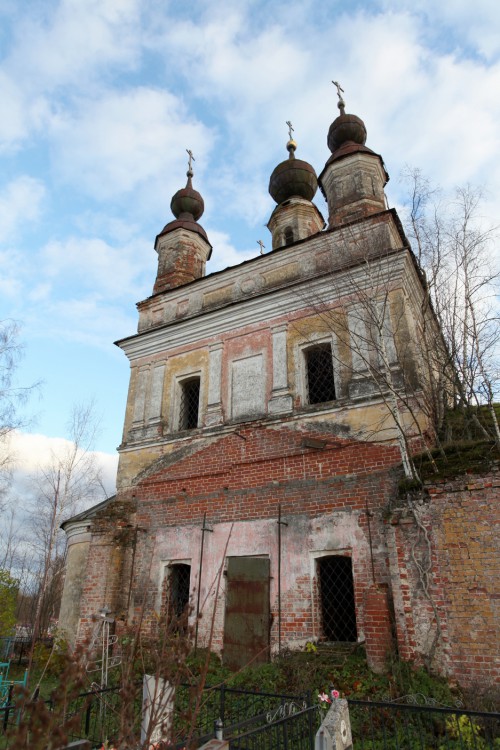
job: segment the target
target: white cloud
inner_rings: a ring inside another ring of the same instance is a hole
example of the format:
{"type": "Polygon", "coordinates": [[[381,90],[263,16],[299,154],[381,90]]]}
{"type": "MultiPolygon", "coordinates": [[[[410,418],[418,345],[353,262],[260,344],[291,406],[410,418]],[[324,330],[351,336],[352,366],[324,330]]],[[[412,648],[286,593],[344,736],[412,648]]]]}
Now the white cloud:
{"type": "Polygon", "coordinates": [[[19,142],[23,139],[28,131],[28,121],[26,115],[26,101],[21,89],[4,71],[0,71],[0,100],[3,104],[2,109],[2,116],[0,119],[0,151],[7,151],[15,148],[19,142]]]}
{"type": "MultiPolygon", "coordinates": [[[[1,270],[0,277],[0,299],[10,303],[17,300],[22,299],[23,286],[19,274],[19,268],[22,267],[23,259],[22,255],[10,247],[5,250],[0,250],[0,266],[1,270]]],[[[7,315],[12,316],[12,310],[1,312],[2,316],[7,315]]]]}
{"type": "Polygon", "coordinates": [[[213,140],[210,130],[190,116],[180,99],[165,91],[142,87],[123,92],[115,91],[102,91],[98,99],[79,102],[78,111],[71,115],[63,114],[53,124],[52,137],[58,168],[64,180],[92,193],[96,197],[108,200],[137,189],[140,184],[155,180],[174,171],[183,173],[182,164],[187,162],[186,148],[191,147],[203,162],[213,140]]]}
{"type": "Polygon", "coordinates": [[[32,12],[19,13],[10,35],[5,40],[4,48],[6,52],[0,74],[0,96],[2,103],[2,117],[0,121],[0,150],[6,151],[19,148],[22,141],[33,135],[45,136],[53,123],[72,106],[72,99],[94,90],[98,78],[116,68],[130,71],[138,65],[142,48],[140,18],[141,5],[139,0],[62,0],[57,3],[31,9],[32,12]]]}
{"type": "Polygon", "coordinates": [[[472,4],[469,0],[442,0],[438,4],[432,0],[389,0],[384,3],[384,7],[401,10],[405,9],[419,15],[425,14],[428,26],[433,29],[433,41],[438,42],[442,36],[442,46],[455,49],[457,53],[465,51],[463,47],[468,46],[486,59],[492,59],[500,53],[500,37],[499,33],[500,19],[497,0],[478,0],[472,4]]]}
{"type": "MultiPolygon", "coordinates": [[[[13,452],[15,463],[12,493],[22,496],[27,493],[33,477],[38,471],[51,465],[55,457],[64,455],[73,444],[64,438],[56,438],[34,433],[25,433],[16,431],[11,434],[10,441],[10,450],[13,452]]],[[[108,495],[112,494],[115,490],[116,473],[118,462],[118,455],[101,452],[92,452],[102,472],[103,483],[108,495]]]]}
{"type": "Polygon", "coordinates": [[[0,193],[0,244],[4,244],[7,240],[21,232],[26,224],[37,220],[40,215],[43,200],[46,194],[46,189],[41,180],[26,176],[19,176],[6,185],[0,193]]]}
{"type": "Polygon", "coordinates": [[[207,269],[207,273],[212,273],[240,263],[257,255],[259,251],[259,249],[256,243],[255,249],[239,251],[235,249],[227,233],[222,232],[207,227],[207,233],[214,250],[212,258],[209,262],[207,269]]]}
{"type": "Polygon", "coordinates": [[[36,91],[48,92],[56,88],[69,85],[73,89],[86,83],[91,76],[104,66],[118,65],[131,69],[136,62],[141,40],[139,30],[140,3],[136,0],[63,0],[51,8],[46,8],[44,13],[25,14],[22,21],[17,27],[17,39],[9,60],[9,68],[26,87],[36,91]]]}
{"type": "Polygon", "coordinates": [[[98,238],[71,237],[65,240],[49,242],[41,251],[41,260],[44,274],[53,280],[57,277],[68,280],[74,287],[91,289],[94,295],[102,295],[109,299],[123,298],[124,295],[138,293],[140,289],[140,276],[146,264],[142,261],[154,253],[140,239],[122,246],[113,246],[98,238]]]}

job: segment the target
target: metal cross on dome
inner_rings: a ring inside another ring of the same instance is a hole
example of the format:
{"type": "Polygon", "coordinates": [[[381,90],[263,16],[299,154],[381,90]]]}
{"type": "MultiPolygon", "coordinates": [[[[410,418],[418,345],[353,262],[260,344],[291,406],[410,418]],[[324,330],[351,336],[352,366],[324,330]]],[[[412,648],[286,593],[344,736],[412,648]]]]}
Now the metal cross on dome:
{"type": "Polygon", "coordinates": [[[262,240],[257,240],[257,244],[259,244],[260,248],[260,254],[262,255],[265,248],[265,246],[262,240]]]}
{"type": "Polygon", "coordinates": [[[289,139],[292,140],[292,132],[294,132],[294,127],[293,129],[291,121],[286,121],[286,125],[288,126],[289,130],[289,139]]]}
{"type": "Polygon", "coordinates": [[[337,94],[340,100],[341,99],[342,100],[343,99],[342,94],[344,91],[343,89],[338,82],[332,80],[333,85],[337,88],[337,94]]]}
{"type": "Polygon", "coordinates": [[[340,114],[344,114],[345,104],[345,102],[342,95],[344,93],[344,89],[341,87],[340,83],[332,80],[333,85],[337,88],[337,93],[339,101],[338,102],[338,107],[342,113],[340,114]]]}
{"type": "Polygon", "coordinates": [[[186,151],[188,154],[189,158],[188,167],[189,171],[192,171],[192,161],[195,161],[195,159],[191,150],[190,149],[186,149],[186,151]]]}

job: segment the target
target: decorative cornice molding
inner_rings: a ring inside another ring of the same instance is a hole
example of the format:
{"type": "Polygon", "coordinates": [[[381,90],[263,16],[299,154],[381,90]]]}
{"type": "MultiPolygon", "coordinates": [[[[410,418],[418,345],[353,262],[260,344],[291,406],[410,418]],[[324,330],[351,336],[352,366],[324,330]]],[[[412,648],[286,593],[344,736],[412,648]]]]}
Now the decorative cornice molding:
{"type": "MultiPolygon", "coordinates": [[[[151,329],[115,343],[125,352],[131,362],[183,346],[198,343],[215,336],[229,333],[247,326],[258,325],[268,321],[273,327],[280,323],[279,317],[285,318],[309,307],[331,303],[362,289],[368,289],[372,284],[366,273],[366,268],[358,262],[351,267],[326,273],[319,277],[302,279],[282,289],[273,289],[258,296],[240,299],[223,308],[200,312],[197,316],[175,321],[159,328],[151,329]]],[[[371,263],[376,264],[378,273],[387,273],[387,282],[392,287],[401,282],[407,269],[406,260],[409,251],[405,249],[390,251],[384,256],[372,259],[371,263]]]]}

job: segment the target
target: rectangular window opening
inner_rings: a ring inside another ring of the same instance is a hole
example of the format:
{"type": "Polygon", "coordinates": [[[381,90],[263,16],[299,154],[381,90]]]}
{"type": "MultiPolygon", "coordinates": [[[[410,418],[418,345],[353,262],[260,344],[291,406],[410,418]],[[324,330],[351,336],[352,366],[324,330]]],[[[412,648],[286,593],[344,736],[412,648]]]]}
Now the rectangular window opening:
{"type": "Polygon", "coordinates": [[[307,395],[309,404],[317,404],[331,401],[336,399],[331,346],[329,342],[308,348],[304,352],[306,367],[307,395]]]}
{"type": "Polygon", "coordinates": [[[180,383],[181,392],[180,397],[179,424],[179,429],[184,430],[195,429],[198,425],[199,404],[200,392],[200,377],[191,378],[180,383]]]}

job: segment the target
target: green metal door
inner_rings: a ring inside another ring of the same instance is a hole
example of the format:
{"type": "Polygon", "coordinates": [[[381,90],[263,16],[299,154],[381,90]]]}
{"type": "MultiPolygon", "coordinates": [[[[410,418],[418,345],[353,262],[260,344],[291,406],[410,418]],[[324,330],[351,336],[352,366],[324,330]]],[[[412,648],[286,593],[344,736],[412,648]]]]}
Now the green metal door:
{"type": "Polygon", "coordinates": [[[268,558],[244,557],[228,557],[223,657],[224,664],[232,669],[238,669],[250,663],[255,664],[267,662],[269,658],[270,607],[269,600],[270,563],[268,558]]]}

